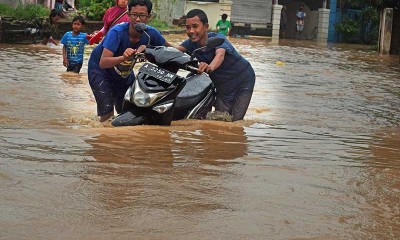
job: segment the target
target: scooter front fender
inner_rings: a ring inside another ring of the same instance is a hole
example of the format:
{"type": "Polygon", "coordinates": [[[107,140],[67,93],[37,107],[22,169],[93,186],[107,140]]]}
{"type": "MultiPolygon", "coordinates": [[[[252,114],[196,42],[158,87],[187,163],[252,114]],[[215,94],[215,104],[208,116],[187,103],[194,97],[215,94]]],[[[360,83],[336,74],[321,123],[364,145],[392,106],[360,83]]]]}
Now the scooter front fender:
{"type": "Polygon", "coordinates": [[[149,120],[145,115],[141,115],[139,116],[134,113],[130,111],[129,111],[122,113],[115,118],[111,123],[112,125],[116,127],[123,126],[134,126],[139,125],[148,124],[149,120]]]}

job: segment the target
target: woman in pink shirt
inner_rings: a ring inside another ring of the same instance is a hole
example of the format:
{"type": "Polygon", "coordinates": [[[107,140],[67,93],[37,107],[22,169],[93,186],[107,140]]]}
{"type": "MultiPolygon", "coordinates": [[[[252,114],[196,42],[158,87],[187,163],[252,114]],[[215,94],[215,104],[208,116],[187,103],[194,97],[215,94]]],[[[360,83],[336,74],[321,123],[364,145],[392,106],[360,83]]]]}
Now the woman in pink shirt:
{"type": "Polygon", "coordinates": [[[90,37],[89,44],[91,44],[98,43],[103,36],[105,36],[111,27],[119,23],[125,22],[129,22],[130,20],[127,9],[128,1],[129,0],[116,0],[116,5],[108,9],[105,13],[103,17],[103,21],[104,25],[102,29],[99,31],[92,34],[91,35],[91,39],[90,37]]]}

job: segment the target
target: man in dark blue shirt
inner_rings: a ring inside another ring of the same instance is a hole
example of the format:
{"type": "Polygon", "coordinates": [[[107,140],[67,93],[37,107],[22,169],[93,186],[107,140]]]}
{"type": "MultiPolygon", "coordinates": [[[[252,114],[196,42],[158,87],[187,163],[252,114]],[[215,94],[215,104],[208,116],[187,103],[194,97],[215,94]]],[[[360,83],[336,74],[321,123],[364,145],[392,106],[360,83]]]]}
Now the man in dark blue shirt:
{"type": "Polygon", "coordinates": [[[191,55],[195,49],[205,46],[207,39],[211,37],[219,37],[225,40],[223,44],[215,48],[205,48],[205,50],[195,51],[195,57],[200,61],[199,68],[200,72],[208,72],[211,79],[215,85],[217,92],[216,105],[215,107],[216,111],[226,112],[232,115],[232,120],[234,121],[243,119],[248,108],[252,95],[255,83],[255,74],[253,69],[249,62],[241,56],[223,34],[212,32],[208,33],[208,29],[209,25],[207,16],[204,11],[197,9],[193,9],[186,14],[186,32],[189,38],[176,48],[191,55]]]}
{"type": "MultiPolygon", "coordinates": [[[[141,22],[146,24],[152,9],[152,3],[148,0],[130,0],[128,7],[128,11],[131,21],[127,23],[122,23],[115,26],[108,32],[106,36],[100,44],[96,46],[91,54],[88,64],[88,79],[97,103],[97,113],[101,123],[111,118],[114,114],[114,106],[117,113],[121,113],[123,98],[125,93],[134,80],[134,73],[132,69],[132,56],[136,53],[138,48],[142,45],[147,45],[149,40],[147,35],[139,33],[135,30],[134,25],[141,22]]],[[[159,31],[152,27],[148,26],[146,31],[150,37],[150,45],[156,46],[169,45],[159,31]]]]}

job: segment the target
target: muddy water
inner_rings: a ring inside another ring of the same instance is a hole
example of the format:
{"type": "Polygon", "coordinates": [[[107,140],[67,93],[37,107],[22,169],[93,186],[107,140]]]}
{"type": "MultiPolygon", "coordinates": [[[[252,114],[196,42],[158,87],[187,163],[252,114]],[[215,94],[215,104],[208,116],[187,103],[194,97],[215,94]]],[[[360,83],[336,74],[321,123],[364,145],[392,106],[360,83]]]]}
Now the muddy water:
{"type": "MultiPolygon", "coordinates": [[[[144,126],[120,128],[103,127],[96,122],[95,105],[87,79],[87,61],[79,75],[67,73],[62,65],[62,49],[44,47],[37,45],[0,45],[0,206],[0,239],[254,239],[400,239],[400,68],[398,56],[379,56],[364,46],[344,45],[318,45],[314,42],[284,41],[273,45],[267,39],[249,38],[230,38],[235,46],[254,66],[257,76],[255,91],[245,120],[233,123],[210,121],[177,121],[170,127],[144,126]]],[[[176,45],[183,39],[184,35],[168,35],[168,40],[176,45]]],[[[86,60],[92,47],[86,47],[86,60]]]]}

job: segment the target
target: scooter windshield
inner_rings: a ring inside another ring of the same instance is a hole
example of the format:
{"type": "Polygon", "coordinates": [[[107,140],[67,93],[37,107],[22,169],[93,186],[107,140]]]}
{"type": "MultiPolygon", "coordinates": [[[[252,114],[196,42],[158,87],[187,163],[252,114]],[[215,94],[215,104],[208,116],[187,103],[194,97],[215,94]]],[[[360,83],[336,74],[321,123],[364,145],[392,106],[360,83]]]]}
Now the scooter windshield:
{"type": "Polygon", "coordinates": [[[191,62],[190,57],[188,54],[184,53],[173,47],[158,46],[154,48],[147,48],[145,52],[147,56],[148,55],[151,55],[157,65],[162,65],[169,64],[173,63],[182,66],[190,62],[191,62]]]}

